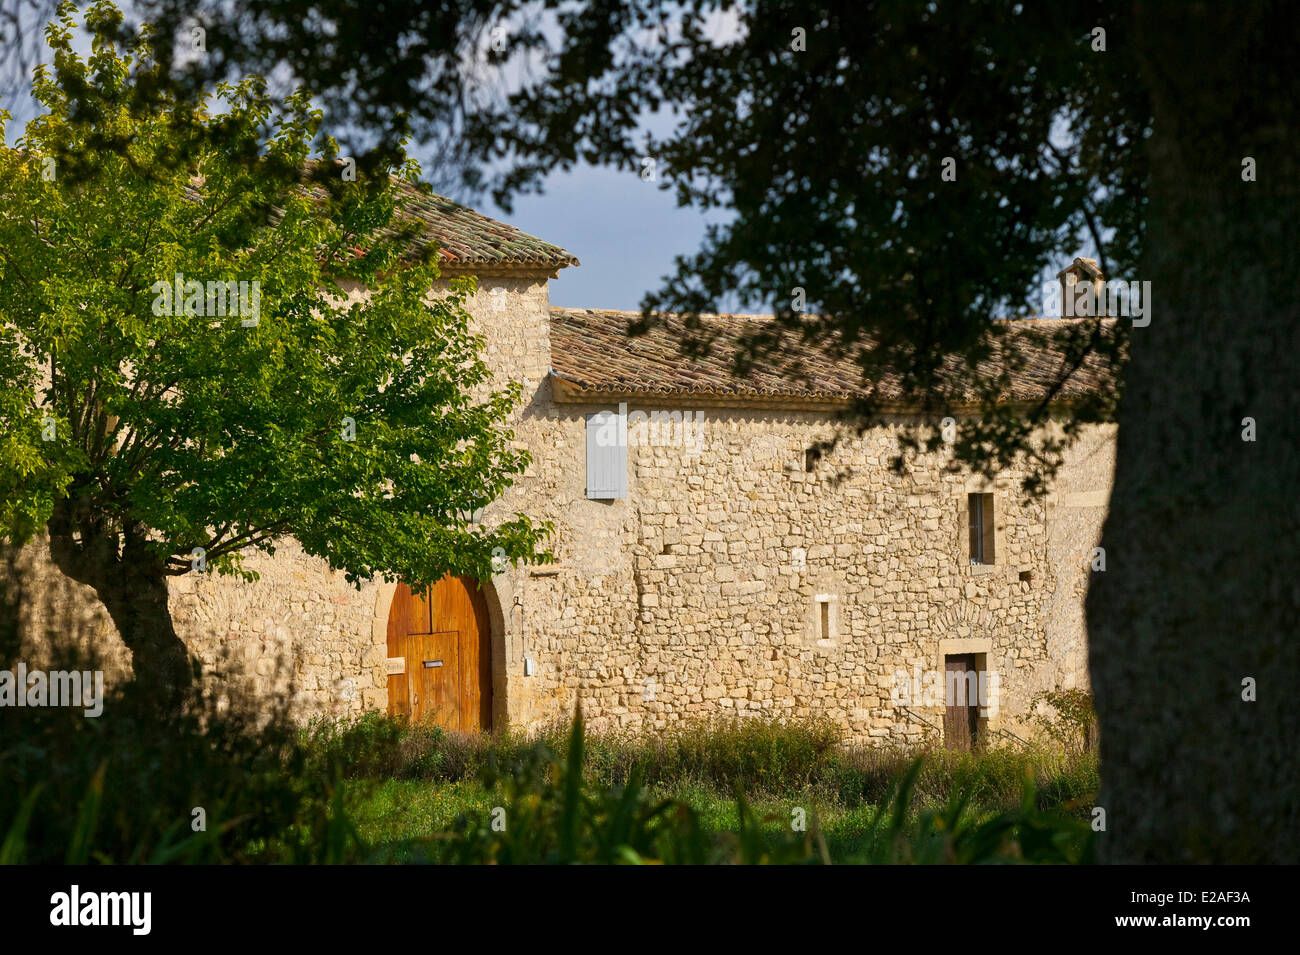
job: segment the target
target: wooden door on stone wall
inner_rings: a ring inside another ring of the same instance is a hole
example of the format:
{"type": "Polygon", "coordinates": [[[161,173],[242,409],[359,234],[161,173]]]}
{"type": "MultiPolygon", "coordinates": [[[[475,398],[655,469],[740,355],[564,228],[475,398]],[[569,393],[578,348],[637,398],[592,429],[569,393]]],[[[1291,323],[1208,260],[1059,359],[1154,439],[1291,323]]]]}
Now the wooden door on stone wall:
{"type": "Polygon", "coordinates": [[[390,715],[405,715],[414,720],[427,720],[445,728],[468,731],[491,729],[492,695],[491,637],[486,601],[476,580],[447,576],[419,594],[400,583],[394,594],[388,618],[387,647],[389,662],[388,689],[390,715]]]}
{"type": "Polygon", "coordinates": [[[973,688],[967,674],[977,672],[978,659],[976,654],[962,654],[945,656],[945,700],[944,735],[946,747],[951,750],[970,750],[976,744],[979,721],[979,711],[978,678],[973,688]]]}

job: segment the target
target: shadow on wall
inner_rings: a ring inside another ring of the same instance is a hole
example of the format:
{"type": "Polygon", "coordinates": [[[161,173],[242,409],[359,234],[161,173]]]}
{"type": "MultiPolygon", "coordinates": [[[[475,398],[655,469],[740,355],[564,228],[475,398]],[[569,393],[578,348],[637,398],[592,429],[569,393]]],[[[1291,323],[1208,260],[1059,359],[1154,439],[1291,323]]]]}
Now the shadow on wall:
{"type": "Polygon", "coordinates": [[[19,550],[7,547],[0,552],[0,667],[13,671],[18,664],[24,664],[29,671],[78,669],[102,672],[105,685],[113,688],[129,681],[132,672],[129,653],[116,632],[108,614],[91,589],[54,571],[42,540],[19,550]]]}
{"type": "MultiPolygon", "coordinates": [[[[0,549],[0,670],[15,673],[21,664],[26,673],[83,672],[99,673],[108,695],[131,693],[134,679],[131,655],[94,590],[61,574],[50,559],[46,542],[40,538],[19,549],[0,549]]],[[[262,724],[269,723],[281,702],[288,708],[296,702],[295,664],[288,644],[268,655],[262,646],[251,660],[244,645],[234,640],[206,653],[196,690],[205,705],[224,713],[242,697],[264,699],[262,724]]],[[[201,666],[191,651],[192,664],[201,666]]]]}

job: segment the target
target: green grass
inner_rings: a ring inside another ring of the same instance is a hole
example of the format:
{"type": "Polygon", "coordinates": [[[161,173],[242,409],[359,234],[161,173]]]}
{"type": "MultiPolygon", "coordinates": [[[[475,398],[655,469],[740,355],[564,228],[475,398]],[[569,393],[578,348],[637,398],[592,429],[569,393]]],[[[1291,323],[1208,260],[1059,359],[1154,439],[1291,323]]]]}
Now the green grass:
{"type": "Polygon", "coordinates": [[[342,802],[371,861],[629,861],[668,856],[667,861],[805,862],[1088,861],[1092,847],[1086,821],[1097,780],[1095,759],[1048,748],[958,754],[935,750],[923,755],[840,745],[825,725],[756,721],[682,725],[664,735],[585,734],[575,725],[550,727],[534,740],[512,735],[466,737],[424,727],[403,727],[375,714],[350,723],[319,725],[308,733],[309,748],[320,765],[347,779],[342,802]],[[636,846],[607,844],[607,833],[630,834],[636,846]],[[493,828],[494,811],[505,830],[493,828]]]}
{"type": "Polygon", "coordinates": [[[181,719],[163,726],[130,719],[127,700],[101,726],[57,711],[35,713],[21,734],[0,735],[0,862],[349,863],[353,862],[532,863],[740,863],[744,864],[1008,862],[1065,863],[1091,860],[1093,839],[1087,820],[1097,786],[1096,758],[1055,749],[997,749],[974,754],[916,753],[842,745],[834,728],[825,723],[754,720],[680,724],[663,733],[586,733],[580,719],[548,727],[537,736],[454,734],[373,715],[296,730],[281,719],[259,726],[255,706],[210,713],[199,703],[181,719]],[[191,828],[191,806],[206,809],[207,829],[191,828]]]}
{"type": "MultiPolygon", "coordinates": [[[[479,816],[486,819],[501,799],[478,783],[466,781],[447,783],[407,780],[389,780],[381,782],[355,781],[347,785],[346,806],[361,838],[380,853],[391,851],[399,858],[410,858],[412,842],[442,839],[461,816],[479,816]]],[[[815,798],[790,800],[769,796],[753,800],[751,805],[765,832],[774,838],[791,827],[791,809],[797,806],[819,817],[829,839],[847,854],[862,847],[853,841],[862,834],[869,807],[847,809],[819,803],[815,798]]],[[[677,799],[691,806],[697,812],[702,828],[713,836],[736,831],[740,824],[735,797],[703,787],[688,785],[671,790],[649,789],[646,793],[651,800],[677,799]]]]}
{"type": "MultiPolygon", "coordinates": [[[[681,790],[730,797],[738,787],[752,798],[810,799],[841,808],[883,805],[918,754],[925,756],[912,793],[918,807],[941,805],[958,793],[967,793],[974,803],[993,809],[1011,809],[1020,804],[1026,774],[1032,778],[1039,808],[1066,807],[1095,793],[1099,784],[1096,756],[1069,753],[1049,743],[1029,748],[998,748],[976,753],[953,753],[939,748],[921,751],[841,744],[837,728],[821,721],[788,722],[754,719],[683,722],[663,732],[586,733],[582,777],[591,785],[607,787],[626,784],[635,766],[648,790],[669,795],[681,790]]],[[[320,773],[336,773],[343,778],[448,783],[478,780],[489,766],[517,761],[539,744],[554,753],[566,750],[573,723],[554,723],[532,737],[519,734],[471,735],[447,733],[435,727],[406,724],[372,712],[356,719],[314,723],[303,736],[312,766],[320,773]]]]}
{"type": "MultiPolygon", "coordinates": [[[[440,782],[417,780],[389,780],[381,782],[353,781],[346,787],[346,805],[360,837],[382,858],[400,862],[419,861],[424,855],[415,844],[445,839],[460,817],[490,818],[491,810],[503,800],[474,781],[440,782]]],[[[783,797],[764,794],[749,801],[767,847],[774,849],[791,830],[794,809],[799,808],[819,827],[831,859],[844,860],[868,854],[875,838],[877,815],[888,806],[859,803],[850,807],[827,799],[824,794],[812,791],[783,797]]],[[[740,829],[741,821],[736,797],[698,784],[684,784],[677,787],[648,789],[647,794],[651,801],[669,799],[684,802],[694,810],[705,833],[716,840],[740,829]]],[[[976,817],[981,823],[996,815],[995,809],[976,807],[976,817]]],[[[913,820],[920,811],[942,809],[940,804],[914,806],[913,820]]]]}
{"type": "MultiPolygon", "coordinates": [[[[995,748],[979,753],[841,745],[839,729],[825,721],[734,720],[684,721],[664,731],[586,734],[583,767],[585,780],[601,786],[622,785],[637,766],[646,785],[660,790],[690,782],[728,795],[738,785],[750,795],[790,795],[812,790],[847,806],[884,801],[917,754],[927,756],[914,793],[921,802],[942,802],[956,791],[969,789],[977,802],[1007,808],[1019,803],[1024,773],[1034,776],[1042,808],[1060,805],[1097,791],[1096,756],[1068,753],[1050,743],[1029,748],[995,748]]],[[[449,782],[476,779],[490,763],[515,760],[539,744],[559,753],[566,749],[573,722],[555,722],[535,734],[468,735],[444,732],[436,726],[407,724],[375,712],[348,720],[314,722],[304,734],[304,743],[317,770],[333,770],[345,778],[387,778],[449,782]]]]}

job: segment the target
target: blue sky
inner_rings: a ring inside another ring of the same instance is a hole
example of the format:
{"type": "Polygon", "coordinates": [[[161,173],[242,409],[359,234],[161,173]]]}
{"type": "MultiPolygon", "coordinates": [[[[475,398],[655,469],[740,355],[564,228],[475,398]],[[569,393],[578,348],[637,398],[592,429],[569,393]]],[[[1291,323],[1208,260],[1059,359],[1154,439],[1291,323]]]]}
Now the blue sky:
{"type": "Polygon", "coordinates": [[[641,179],[636,173],[581,166],[568,173],[557,173],[547,178],[543,194],[518,197],[510,214],[504,213],[489,201],[473,203],[481,211],[572,252],[582,265],[564,270],[550,285],[551,303],[558,306],[638,309],[643,295],[659,287],[662,277],[672,271],[674,256],[694,252],[699,246],[707,222],[721,221],[712,211],[707,219],[699,210],[677,208],[673,194],[641,179]]]}

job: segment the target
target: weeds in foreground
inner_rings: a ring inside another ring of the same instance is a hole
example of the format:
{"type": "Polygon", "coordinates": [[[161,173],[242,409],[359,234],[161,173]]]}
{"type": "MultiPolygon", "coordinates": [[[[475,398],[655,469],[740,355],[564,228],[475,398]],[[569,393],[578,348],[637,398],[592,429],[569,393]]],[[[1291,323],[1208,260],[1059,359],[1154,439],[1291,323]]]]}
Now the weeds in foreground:
{"type": "MultiPolygon", "coordinates": [[[[592,784],[608,787],[628,784],[635,772],[643,785],[659,790],[695,788],[730,794],[739,788],[753,797],[813,794],[844,809],[885,804],[918,754],[904,749],[841,745],[839,730],[825,721],[783,722],[775,719],[751,718],[680,723],[658,731],[586,734],[582,773],[592,784]]],[[[572,723],[554,723],[532,738],[515,733],[488,735],[450,733],[433,726],[407,723],[373,712],[356,718],[313,723],[302,736],[313,772],[354,780],[391,779],[454,783],[478,780],[488,767],[517,763],[539,743],[554,753],[566,751],[572,723]]],[[[1096,791],[1099,783],[1095,755],[1068,753],[1054,747],[1040,746],[1029,749],[996,748],[974,753],[957,753],[939,749],[927,750],[913,786],[913,800],[923,806],[942,806],[956,793],[965,793],[981,807],[1009,810],[1020,805],[1026,773],[1032,776],[1039,808],[1062,806],[1096,791]]]]}
{"type": "Polygon", "coordinates": [[[492,753],[483,772],[483,786],[501,800],[490,811],[462,815],[445,835],[407,842],[402,848],[413,861],[471,864],[671,864],[990,863],[1079,863],[1092,861],[1092,834],[1088,823],[1059,809],[1040,809],[1032,777],[1025,777],[1018,806],[991,815],[976,808],[970,787],[954,792],[943,808],[916,810],[914,803],[925,758],[914,758],[894,786],[889,800],[868,815],[859,853],[840,859],[832,858],[815,813],[798,820],[756,813],[742,790],[734,791],[738,825],[731,831],[708,831],[692,805],[682,799],[656,797],[647,787],[640,767],[634,766],[625,781],[605,786],[583,772],[587,740],[580,715],[573,723],[563,759],[544,742],[503,763],[492,753]]]}
{"type": "MultiPolygon", "coordinates": [[[[1092,861],[1092,833],[1086,821],[1070,813],[1070,805],[1046,807],[1032,772],[1022,773],[1018,803],[993,812],[978,798],[989,782],[959,761],[933,775],[927,755],[913,757],[890,785],[886,798],[863,814],[854,852],[833,856],[815,810],[789,816],[757,810],[739,781],[732,789],[736,824],[725,830],[706,826],[689,800],[655,793],[643,768],[634,762],[623,779],[610,783],[591,770],[589,739],[580,715],[571,724],[562,754],[546,740],[480,746],[477,779],[488,805],[461,813],[443,833],[398,844],[366,843],[349,812],[340,764],[376,769],[407,745],[402,729],[367,720],[362,731],[315,729],[281,765],[269,790],[265,779],[257,794],[279,798],[257,808],[227,791],[228,803],[215,803],[206,832],[193,832],[179,821],[159,826],[159,807],[123,816],[124,796],[111,790],[109,763],[92,772],[74,811],[38,810],[47,784],[32,780],[20,802],[1,818],[0,862],[297,862],[332,863],[403,861],[472,864],[601,864],[1076,863],[1092,861]],[[929,773],[952,788],[941,805],[926,806],[917,798],[929,773]],[[390,753],[367,751],[364,740],[396,748],[390,753]]],[[[240,767],[201,781],[202,773],[175,763],[177,791],[192,791],[199,785],[251,783],[249,753],[231,753],[240,767]]],[[[424,748],[413,754],[418,766],[448,766],[424,748]]],[[[763,767],[740,761],[737,778],[763,767]]],[[[200,731],[190,739],[193,747],[208,745],[200,731]]],[[[199,764],[209,774],[217,763],[199,764]]]]}

